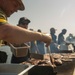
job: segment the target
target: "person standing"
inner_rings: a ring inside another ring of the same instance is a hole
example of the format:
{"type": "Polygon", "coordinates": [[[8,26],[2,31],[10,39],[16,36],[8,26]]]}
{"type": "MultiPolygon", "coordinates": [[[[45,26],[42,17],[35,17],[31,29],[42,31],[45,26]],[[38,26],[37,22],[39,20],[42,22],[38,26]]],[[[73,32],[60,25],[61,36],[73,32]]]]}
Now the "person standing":
{"type": "Polygon", "coordinates": [[[56,29],[54,28],[50,28],[50,34],[52,37],[52,41],[55,43],[57,43],[57,36],[55,35],[56,31],[56,29]]]}
{"type": "Polygon", "coordinates": [[[28,42],[38,40],[42,41],[47,44],[45,45],[48,46],[49,46],[51,42],[52,39],[51,36],[46,35],[42,33],[36,32],[31,31],[18,26],[13,25],[8,22],[8,19],[11,15],[19,10],[22,11],[26,8],[25,7],[22,1],[23,0],[0,0],[0,40],[2,40],[13,44],[14,43],[19,44],[28,42]]]}
{"type": "Polygon", "coordinates": [[[52,53],[57,53],[59,49],[58,48],[57,40],[57,36],[54,34],[56,33],[56,29],[54,28],[50,28],[50,34],[52,37],[52,41],[50,45],[51,54],[52,53]]]}
{"type": "Polygon", "coordinates": [[[66,29],[62,29],[62,31],[58,36],[58,43],[59,45],[65,42],[64,34],[65,35],[67,31],[66,29]]]}
{"type": "MultiPolygon", "coordinates": [[[[13,54],[12,53],[11,63],[20,63],[26,61],[30,58],[30,54],[29,49],[28,50],[24,51],[28,54],[23,57],[17,57],[13,54]]],[[[17,26],[27,29],[28,29],[28,24],[29,26],[30,20],[29,19],[25,17],[21,17],[19,20],[18,25],[17,26]]],[[[28,43],[26,43],[24,44],[30,45],[29,41],[28,43]]],[[[20,48],[22,44],[19,44],[20,48]]],[[[17,46],[19,45],[17,44],[16,44],[17,46]]],[[[13,45],[14,45],[14,44],[13,43],[13,45]]]]}
{"type": "Polygon", "coordinates": [[[22,11],[25,9],[24,4],[23,6],[22,0],[10,0],[4,1],[6,0],[0,0],[0,40],[3,40],[7,42],[14,43],[18,44],[27,42],[36,40],[40,40],[46,43],[46,47],[47,46],[50,44],[51,40],[51,36],[48,36],[44,34],[38,32],[34,32],[20,27],[18,26],[14,26],[7,22],[9,21],[7,20],[8,18],[9,17],[14,13],[19,10],[22,11]]]}
{"type": "Polygon", "coordinates": [[[66,41],[70,43],[72,43],[74,38],[73,34],[70,33],[69,36],[66,37],[66,41]]]}
{"type": "Polygon", "coordinates": [[[59,33],[58,38],[58,43],[60,47],[58,48],[63,51],[65,50],[68,50],[68,43],[67,45],[66,40],[64,36],[66,34],[67,30],[66,29],[62,29],[62,31],[63,32],[59,33]]]}
{"type": "MultiPolygon", "coordinates": [[[[45,47],[44,42],[39,41],[39,40],[36,41],[37,49],[38,49],[40,54],[45,54],[45,47]]],[[[36,30],[41,33],[41,30],[40,29],[36,30]]]]}

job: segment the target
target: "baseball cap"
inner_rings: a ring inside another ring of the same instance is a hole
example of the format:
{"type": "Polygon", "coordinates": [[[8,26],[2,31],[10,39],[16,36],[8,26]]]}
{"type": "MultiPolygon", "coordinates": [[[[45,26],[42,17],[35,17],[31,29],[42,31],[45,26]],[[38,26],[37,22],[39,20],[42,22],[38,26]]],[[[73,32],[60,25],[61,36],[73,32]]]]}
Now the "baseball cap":
{"type": "Polygon", "coordinates": [[[16,0],[20,5],[19,11],[20,10],[24,10],[25,8],[24,4],[23,4],[22,0],[16,0]]]}
{"type": "Polygon", "coordinates": [[[22,24],[29,24],[30,22],[30,20],[29,19],[25,17],[21,17],[19,20],[18,25],[20,24],[24,25],[22,24]]]}

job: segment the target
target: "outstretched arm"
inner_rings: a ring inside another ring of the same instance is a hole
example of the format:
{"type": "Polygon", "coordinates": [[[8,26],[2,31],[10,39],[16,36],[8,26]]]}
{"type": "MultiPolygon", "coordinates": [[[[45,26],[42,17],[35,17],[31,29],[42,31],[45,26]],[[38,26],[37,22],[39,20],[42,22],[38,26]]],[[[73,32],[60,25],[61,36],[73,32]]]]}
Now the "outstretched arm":
{"type": "Polygon", "coordinates": [[[51,36],[46,35],[41,33],[28,30],[17,26],[13,26],[9,24],[4,24],[6,25],[0,25],[0,39],[11,43],[15,43],[20,44],[18,43],[23,43],[31,41],[39,40],[46,43],[46,47],[47,46],[50,44],[51,40],[51,36]]]}

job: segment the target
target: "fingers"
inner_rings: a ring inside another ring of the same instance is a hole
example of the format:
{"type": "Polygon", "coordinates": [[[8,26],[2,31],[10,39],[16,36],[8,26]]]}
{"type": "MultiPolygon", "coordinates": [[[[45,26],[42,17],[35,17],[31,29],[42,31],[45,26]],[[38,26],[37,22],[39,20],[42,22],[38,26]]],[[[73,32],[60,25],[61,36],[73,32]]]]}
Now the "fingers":
{"type": "Polygon", "coordinates": [[[42,34],[42,40],[45,44],[46,42],[46,46],[47,48],[50,44],[52,40],[52,37],[50,35],[42,34]]]}
{"type": "Polygon", "coordinates": [[[49,46],[52,40],[52,37],[49,35],[47,35],[46,44],[46,46],[49,46]]]}

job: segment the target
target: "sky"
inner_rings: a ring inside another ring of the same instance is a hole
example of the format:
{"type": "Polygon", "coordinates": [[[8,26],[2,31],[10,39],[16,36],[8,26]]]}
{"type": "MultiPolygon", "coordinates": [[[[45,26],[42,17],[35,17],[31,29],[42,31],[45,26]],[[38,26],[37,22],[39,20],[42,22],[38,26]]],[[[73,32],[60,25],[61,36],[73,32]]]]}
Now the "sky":
{"type": "Polygon", "coordinates": [[[72,33],[75,37],[75,0],[23,0],[24,6],[25,4],[25,9],[24,11],[20,11],[16,12],[12,15],[10,16],[12,17],[8,18],[9,23],[13,25],[17,25],[18,23],[18,21],[20,17],[26,17],[31,20],[31,23],[29,25],[29,29],[31,28],[35,30],[36,31],[39,29],[41,29],[41,31],[46,33],[50,33],[50,28],[54,27],[56,29],[56,33],[57,37],[58,35],[64,28],[67,29],[67,32],[65,36],[66,37],[70,34],[68,33],[72,33]]]}

